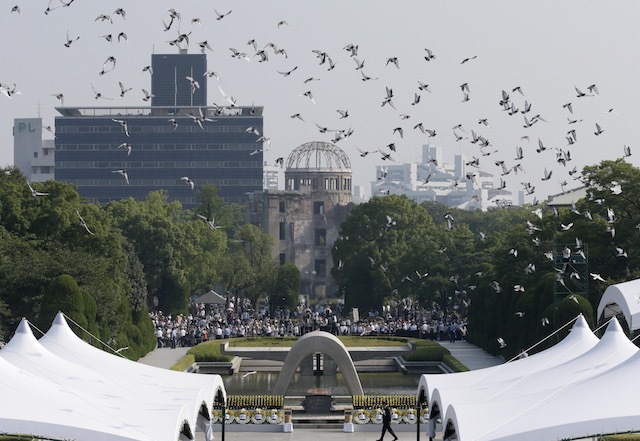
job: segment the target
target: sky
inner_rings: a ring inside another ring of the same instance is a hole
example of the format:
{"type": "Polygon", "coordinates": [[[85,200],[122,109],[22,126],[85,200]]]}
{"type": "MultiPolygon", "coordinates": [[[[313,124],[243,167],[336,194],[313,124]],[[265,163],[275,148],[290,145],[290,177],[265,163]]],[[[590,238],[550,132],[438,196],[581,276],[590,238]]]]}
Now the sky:
{"type": "Polygon", "coordinates": [[[636,30],[640,1],[547,0],[435,1],[326,0],[315,2],[289,0],[197,1],[138,0],[134,2],[74,0],[67,8],[58,0],[14,0],[0,4],[0,30],[4,43],[0,49],[0,83],[21,92],[9,98],[0,94],[0,167],[13,164],[13,118],[43,117],[43,125],[53,126],[60,102],[53,94],[63,93],[65,106],[144,106],[142,88],[150,90],[151,80],[142,67],[151,64],[151,53],[177,53],[176,48],[168,43],[182,33],[190,33],[188,52],[199,53],[198,43],[206,40],[214,51],[207,50],[208,68],[220,76],[208,79],[208,104],[226,105],[218,86],[241,105],[264,106],[264,135],[272,141],[263,154],[268,165],[307,141],[332,141],[336,132],[320,133],[316,125],[337,130],[354,130],[352,135],[336,143],[351,159],[354,184],[370,189],[377,165],[387,165],[379,151],[389,153],[388,144],[395,143],[396,151],[390,154],[397,164],[420,160],[422,144],[442,146],[446,163],[456,154],[479,158],[479,169],[495,175],[497,184],[503,169],[495,164],[503,160],[508,170],[520,162],[522,169],[502,177],[514,195],[528,182],[536,189],[525,201],[530,202],[582,185],[576,179],[584,166],[622,157],[627,144],[633,154],[625,159],[638,166],[635,130],[640,90],[633,85],[640,76],[640,62],[637,56],[640,38],[636,30]],[[518,111],[511,116],[500,104],[503,90],[518,111]],[[174,8],[182,17],[165,32],[163,22],[170,23],[169,8],[174,8]],[[116,57],[116,67],[100,76],[103,65],[109,56],[116,57]],[[116,41],[119,32],[127,33],[127,41],[109,43],[103,36],[111,33],[116,41]],[[471,130],[489,141],[487,148],[472,142],[471,130]],[[268,61],[261,62],[249,40],[268,53],[268,61]],[[330,71],[328,60],[322,65],[314,50],[326,53],[335,65],[330,71]],[[557,162],[557,149],[570,152],[570,162],[557,162]],[[230,48],[246,53],[250,61],[233,57],[230,48]],[[395,108],[382,104],[391,88],[395,108]],[[434,137],[413,128],[420,123],[426,129],[437,131],[434,137]],[[92,87],[113,100],[96,100],[92,87]],[[535,114],[544,118],[525,128],[525,115],[530,122],[535,114]],[[275,54],[267,42],[285,50],[287,55],[275,54]],[[351,44],[359,46],[355,57],[344,48],[351,44]],[[133,89],[120,97],[119,82],[133,89]],[[569,146],[567,131],[575,129],[575,142],[569,146]],[[461,84],[468,83],[469,99],[465,101],[461,84]],[[522,147],[524,159],[516,160],[516,147],[522,147]],[[112,22],[96,19],[102,14],[110,15],[112,22]],[[418,89],[419,81],[429,85],[429,91],[418,89]],[[532,108],[527,114],[521,114],[526,101],[532,108]],[[120,7],[126,11],[125,17],[113,13],[120,7]],[[427,47],[436,57],[426,61],[427,47]],[[315,103],[302,94],[311,90],[315,103]],[[539,139],[547,149],[538,153],[539,139]],[[365,64],[360,71],[354,57],[365,64]],[[363,81],[362,72],[375,79],[363,81]],[[345,119],[336,110],[349,111],[345,119]],[[359,150],[373,152],[361,158],[359,150]],[[298,112],[304,120],[290,118],[298,112]],[[545,168],[552,176],[544,181],[545,168]],[[594,83],[598,93],[587,90],[594,83]],[[67,35],[74,41],[66,48],[67,35]],[[452,129],[460,123],[465,131],[452,129]],[[421,101],[412,105],[418,92],[421,101]],[[397,57],[398,67],[388,59],[397,57]],[[576,87],[587,96],[578,97],[576,87]],[[571,102],[572,114],[564,105],[571,102]],[[289,76],[280,74],[296,68],[289,76]],[[21,12],[11,12],[15,4],[21,12]]]}

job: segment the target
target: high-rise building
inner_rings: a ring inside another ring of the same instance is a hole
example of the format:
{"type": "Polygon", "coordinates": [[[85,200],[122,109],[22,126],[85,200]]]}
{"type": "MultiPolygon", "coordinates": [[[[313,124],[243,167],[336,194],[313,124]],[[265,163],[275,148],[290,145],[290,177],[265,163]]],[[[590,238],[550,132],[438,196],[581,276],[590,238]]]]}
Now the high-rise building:
{"type": "Polygon", "coordinates": [[[183,107],[206,106],[207,98],[207,83],[205,73],[207,69],[207,60],[205,54],[189,54],[183,49],[177,54],[152,54],[152,61],[151,106],[166,106],[183,107]]]}
{"type": "Polygon", "coordinates": [[[219,195],[228,203],[242,203],[246,193],[261,190],[263,185],[263,154],[254,132],[247,132],[247,127],[254,127],[259,133],[263,132],[263,107],[206,107],[206,56],[181,53],[172,55],[153,55],[152,92],[155,96],[150,107],[57,107],[61,116],[56,117],[56,140],[55,179],[76,185],[81,196],[92,202],[104,203],[130,197],[141,201],[150,191],[164,189],[172,200],[179,200],[185,209],[198,206],[196,189],[203,184],[212,184],[218,187],[219,195]],[[200,86],[192,88],[186,76],[192,73],[200,86]]]}
{"type": "Polygon", "coordinates": [[[14,120],[13,134],[14,138],[14,164],[30,182],[43,182],[54,178],[55,154],[55,145],[53,139],[43,139],[43,126],[41,118],[19,118],[14,120]]]}

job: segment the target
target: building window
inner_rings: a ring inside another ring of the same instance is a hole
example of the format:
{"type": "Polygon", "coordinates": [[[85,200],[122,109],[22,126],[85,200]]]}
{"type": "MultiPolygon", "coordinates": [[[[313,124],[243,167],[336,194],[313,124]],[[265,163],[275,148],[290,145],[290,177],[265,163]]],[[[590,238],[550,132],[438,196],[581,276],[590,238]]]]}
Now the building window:
{"type": "Polygon", "coordinates": [[[320,214],[320,215],[324,214],[324,202],[322,201],[315,201],[314,204],[314,214],[320,214]]]}
{"type": "Polygon", "coordinates": [[[281,213],[285,213],[285,201],[279,201],[279,212],[281,213]]]}
{"type": "Polygon", "coordinates": [[[38,158],[38,152],[33,152],[33,156],[34,158],[38,158]]]}
{"type": "Polygon", "coordinates": [[[286,262],[286,257],[285,253],[280,253],[279,256],[279,261],[280,265],[284,265],[286,262]]]}
{"type": "Polygon", "coordinates": [[[279,225],[279,240],[285,240],[285,222],[280,222],[279,225]]]}
{"type": "Polygon", "coordinates": [[[316,229],[315,232],[315,245],[318,246],[326,246],[326,229],[316,229]]]}
{"type": "Polygon", "coordinates": [[[326,276],[326,260],[324,259],[316,259],[315,262],[315,273],[317,276],[324,277],[326,276]]]}

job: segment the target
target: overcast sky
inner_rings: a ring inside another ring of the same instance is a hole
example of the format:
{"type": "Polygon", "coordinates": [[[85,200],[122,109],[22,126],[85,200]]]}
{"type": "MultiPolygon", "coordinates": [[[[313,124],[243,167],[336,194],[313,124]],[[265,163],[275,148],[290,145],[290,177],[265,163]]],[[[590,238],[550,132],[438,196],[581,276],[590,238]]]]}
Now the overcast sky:
{"type": "Polygon", "coordinates": [[[623,156],[623,145],[630,145],[633,155],[626,159],[637,165],[635,129],[640,92],[635,86],[640,70],[638,58],[640,1],[401,1],[233,1],[74,0],[68,8],[57,0],[14,0],[0,5],[0,30],[4,43],[0,50],[0,82],[21,91],[11,99],[0,94],[0,167],[13,164],[13,118],[42,116],[45,125],[53,126],[59,101],[51,94],[63,93],[65,106],[144,106],[142,88],[150,90],[150,76],[141,69],[151,63],[151,53],[177,53],[168,41],[191,31],[189,53],[201,51],[196,43],[207,40],[214,52],[207,51],[208,67],[221,77],[208,79],[208,103],[225,104],[217,84],[240,105],[264,106],[264,132],[272,141],[264,159],[271,164],[307,141],[331,141],[335,133],[320,133],[315,123],[333,129],[354,129],[353,135],[337,143],[351,158],[355,184],[368,188],[375,177],[375,166],[383,164],[379,152],[360,157],[357,150],[388,151],[385,146],[394,142],[398,150],[391,155],[398,163],[419,160],[421,144],[430,143],[444,147],[445,160],[451,162],[456,152],[480,158],[480,168],[495,175],[498,182],[501,171],[493,162],[502,159],[509,168],[521,161],[525,173],[507,175],[508,188],[516,194],[526,181],[537,187],[534,195],[540,200],[561,191],[560,182],[567,180],[567,189],[580,185],[567,171],[623,156]],[[531,103],[528,119],[538,114],[545,119],[526,129],[523,114],[509,115],[499,104],[504,89],[518,110],[531,103]],[[491,145],[482,151],[469,138],[457,142],[452,128],[458,124],[488,139],[491,145]],[[266,48],[269,59],[262,63],[247,42],[254,38],[260,50],[269,42],[286,51],[287,58],[266,48]],[[165,33],[163,22],[170,23],[168,8],[174,7],[182,17],[165,33]],[[555,147],[570,151],[571,160],[564,166],[556,161],[555,147]],[[328,70],[312,50],[326,51],[336,68],[328,70]],[[345,45],[358,45],[357,59],[365,63],[360,72],[345,45]],[[127,33],[128,41],[108,43],[101,35],[127,33]],[[118,60],[114,69],[100,76],[104,61],[111,55],[118,60]],[[382,105],[388,87],[393,90],[395,109],[382,105]],[[586,93],[593,83],[600,93],[578,98],[575,87],[586,93]],[[251,61],[232,58],[230,48],[247,53],[251,61]],[[433,138],[412,127],[419,123],[437,133],[433,138]],[[566,137],[570,129],[576,129],[576,143],[569,146],[566,137]],[[133,89],[121,99],[118,81],[133,89]],[[469,101],[463,102],[462,83],[469,83],[469,101]],[[95,100],[92,86],[112,100],[95,100]],[[524,159],[516,162],[516,146],[523,147],[524,159]],[[111,15],[113,24],[95,19],[101,14],[111,15]],[[418,90],[418,79],[429,85],[430,92],[418,90]],[[538,138],[550,149],[538,154],[538,138]],[[553,172],[550,179],[542,182],[545,167],[553,172]],[[126,19],[113,13],[120,6],[126,11],[126,19]],[[70,38],[81,37],[66,48],[67,31],[70,38]],[[427,47],[437,58],[426,62],[427,47]],[[301,94],[311,90],[316,104],[301,94]],[[341,119],[337,109],[348,111],[349,117],[341,119]],[[361,71],[376,79],[363,82],[361,71]],[[214,7],[221,14],[232,12],[217,21],[214,7]],[[298,67],[287,78],[279,73],[298,67]],[[386,60],[397,56],[399,68],[386,60]],[[289,117],[299,112],[306,122],[289,117]],[[392,130],[403,127],[404,138],[392,130]],[[572,102],[573,115],[563,106],[572,102]],[[518,85],[524,94],[511,92],[518,85]],[[477,122],[486,117],[489,127],[477,122]],[[421,101],[413,106],[415,92],[421,101]],[[597,122],[603,131],[595,136],[597,122]],[[309,76],[320,80],[303,83],[309,76]],[[566,117],[580,121],[570,125],[566,117]],[[21,13],[10,11],[17,4],[21,13]],[[52,11],[43,13],[50,2],[52,11]]]}

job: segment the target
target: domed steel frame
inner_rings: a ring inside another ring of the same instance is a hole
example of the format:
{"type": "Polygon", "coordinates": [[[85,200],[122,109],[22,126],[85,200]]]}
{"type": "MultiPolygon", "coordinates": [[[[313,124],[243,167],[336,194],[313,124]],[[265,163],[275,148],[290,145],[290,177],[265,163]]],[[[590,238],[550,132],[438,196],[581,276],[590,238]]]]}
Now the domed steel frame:
{"type": "Polygon", "coordinates": [[[317,141],[308,142],[297,147],[288,155],[286,169],[302,169],[325,170],[351,170],[350,160],[344,151],[335,145],[327,142],[317,141]]]}

